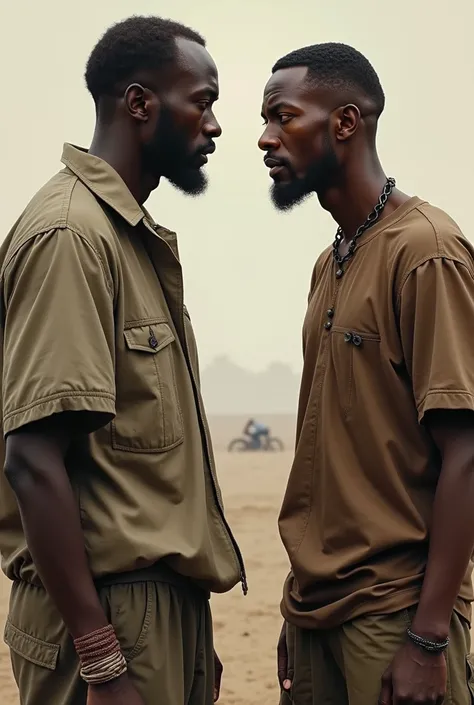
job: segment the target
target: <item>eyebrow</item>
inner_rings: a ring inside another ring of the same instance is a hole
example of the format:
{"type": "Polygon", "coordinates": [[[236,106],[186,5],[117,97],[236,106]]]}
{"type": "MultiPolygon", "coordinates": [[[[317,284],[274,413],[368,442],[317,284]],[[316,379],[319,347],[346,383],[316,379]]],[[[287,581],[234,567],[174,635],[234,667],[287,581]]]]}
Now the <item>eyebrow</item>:
{"type": "Polygon", "coordinates": [[[206,94],[210,96],[216,102],[219,98],[219,93],[216,89],[209,87],[204,87],[206,88],[201,88],[196,90],[192,92],[191,97],[193,98],[198,97],[201,93],[201,95],[206,94]]]}
{"type": "MultiPolygon", "coordinates": [[[[270,105],[269,108],[267,105],[267,113],[270,112],[274,113],[279,109],[284,108],[295,109],[295,106],[293,105],[288,101],[281,100],[277,100],[275,103],[270,105]]],[[[265,119],[266,116],[262,108],[261,117],[265,119]]]]}

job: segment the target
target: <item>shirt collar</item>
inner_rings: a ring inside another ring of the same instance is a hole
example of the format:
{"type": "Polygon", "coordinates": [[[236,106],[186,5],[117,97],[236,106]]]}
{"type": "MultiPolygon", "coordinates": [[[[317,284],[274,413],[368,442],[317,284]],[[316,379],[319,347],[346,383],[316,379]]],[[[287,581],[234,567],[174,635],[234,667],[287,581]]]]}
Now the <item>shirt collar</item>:
{"type": "Polygon", "coordinates": [[[132,226],[136,226],[146,215],[120,176],[108,163],[96,156],[90,154],[84,149],[65,142],[61,160],[94,194],[117,212],[132,226]]]}

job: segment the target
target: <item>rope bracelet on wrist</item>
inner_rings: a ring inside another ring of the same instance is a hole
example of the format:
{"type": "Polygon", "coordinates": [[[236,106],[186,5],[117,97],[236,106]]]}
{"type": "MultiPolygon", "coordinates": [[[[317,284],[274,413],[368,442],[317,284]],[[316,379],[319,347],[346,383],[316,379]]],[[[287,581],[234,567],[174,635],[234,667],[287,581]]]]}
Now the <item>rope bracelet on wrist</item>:
{"type": "Polygon", "coordinates": [[[450,641],[448,636],[444,641],[438,642],[423,638],[416,634],[409,628],[407,630],[407,634],[410,640],[419,647],[428,652],[433,653],[440,653],[444,652],[447,648],[450,641]]]}
{"type": "Polygon", "coordinates": [[[74,640],[74,646],[80,661],[80,677],[89,685],[99,685],[107,683],[118,678],[127,671],[127,663],[121,651],[119,643],[112,624],[74,640]]]}

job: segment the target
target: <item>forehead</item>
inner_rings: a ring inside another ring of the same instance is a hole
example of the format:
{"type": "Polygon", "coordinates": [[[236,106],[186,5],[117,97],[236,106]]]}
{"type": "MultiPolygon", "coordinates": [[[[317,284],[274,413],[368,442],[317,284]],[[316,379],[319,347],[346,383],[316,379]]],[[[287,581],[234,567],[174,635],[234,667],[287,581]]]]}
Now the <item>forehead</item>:
{"type": "Polygon", "coordinates": [[[308,93],[306,80],[307,72],[307,67],[294,67],[278,70],[271,76],[264,89],[264,102],[268,102],[275,96],[296,96],[308,93]]]}
{"type": "Polygon", "coordinates": [[[208,87],[215,91],[218,89],[218,73],[216,65],[206,48],[197,43],[187,39],[179,38],[176,41],[178,53],[178,60],[175,66],[174,79],[189,85],[193,85],[196,89],[208,87]]]}
{"type": "Polygon", "coordinates": [[[267,83],[264,90],[263,103],[264,108],[270,109],[274,105],[282,103],[297,105],[310,103],[317,106],[324,107],[326,100],[325,91],[306,80],[308,71],[307,67],[301,66],[277,70],[271,77],[267,83]]]}

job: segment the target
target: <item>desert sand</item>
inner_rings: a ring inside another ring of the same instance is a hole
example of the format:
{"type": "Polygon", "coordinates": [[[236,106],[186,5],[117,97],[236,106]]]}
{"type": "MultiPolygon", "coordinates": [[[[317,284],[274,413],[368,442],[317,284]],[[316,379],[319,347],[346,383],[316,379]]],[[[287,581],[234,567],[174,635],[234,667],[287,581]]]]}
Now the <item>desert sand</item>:
{"type": "MultiPolygon", "coordinates": [[[[277,517],[291,460],[291,452],[278,454],[250,453],[231,455],[218,450],[217,457],[220,479],[229,521],[245,555],[249,584],[249,593],[245,598],[238,586],[230,594],[213,597],[212,602],[214,616],[216,648],[225,666],[221,697],[221,705],[276,705],[278,701],[275,661],[275,647],[281,624],[279,609],[282,582],[287,572],[287,562],[278,538],[277,517]]],[[[11,674],[8,650],[0,642],[0,705],[18,705],[19,701],[11,674]]],[[[1,576],[0,581],[0,625],[3,629],[8,602],[9,582],[1,576]]]]}

